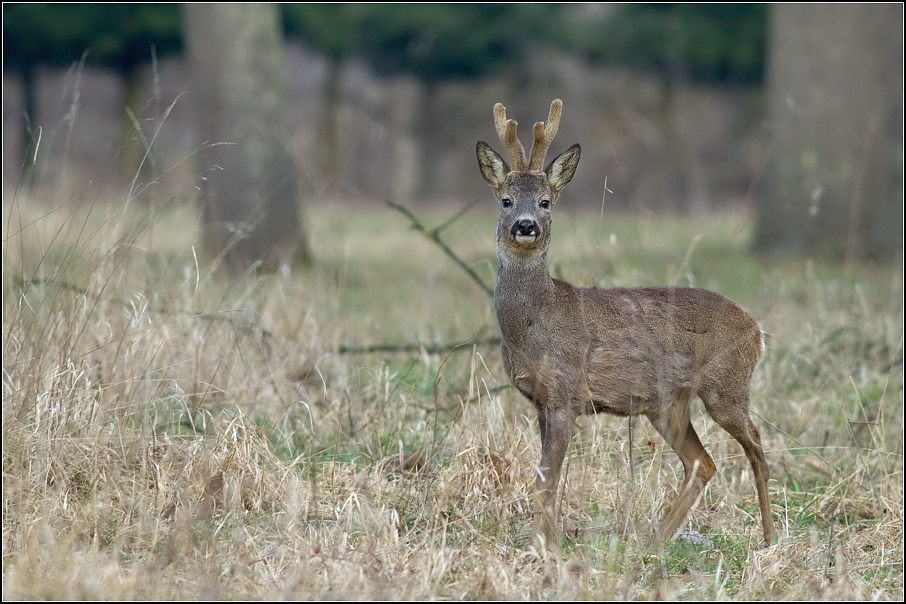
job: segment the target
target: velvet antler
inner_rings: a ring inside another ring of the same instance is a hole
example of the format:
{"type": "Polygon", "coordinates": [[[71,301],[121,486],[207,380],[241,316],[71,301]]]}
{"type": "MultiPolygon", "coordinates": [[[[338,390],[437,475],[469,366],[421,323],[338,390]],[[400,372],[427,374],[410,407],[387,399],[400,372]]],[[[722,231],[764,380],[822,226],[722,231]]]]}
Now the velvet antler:
{"type": "Polygon", "coordinates": [[[505,148],[510,160],[512,171],[525,171],[527,167],[526,157],[524,149],[516,134],[518,122],[506,118],[506,109],[504,105],[500,103],[496,103],[493,110],[496,129],[499,137],[505,148]]]}
{"type": "Polygon", "coordinates": [[[517,122],[506,118],[506,107],[500,103],[496,103],[493,110],[495,123],[499,138],[504,145],[511,164],[511,171],[538,171],[543,170],[543,163],[548,150],[558,130],[562,109],[562,103],[561,99],[555,99],[551,104],[547,121],[535,123],[533,129],[534,138],[529,161],[527,162],[524,148],[517,136],[517,122]]]}
{"type": "Polygon", "coordinates": [[[533,128],[534,140],[531,152],[528,170],[538,171],[543,170],[543,164],[548,150],[558,130],[562,109],[562,102],[559,98],[552,101],[547,122],[536,122],[533,128]]]}

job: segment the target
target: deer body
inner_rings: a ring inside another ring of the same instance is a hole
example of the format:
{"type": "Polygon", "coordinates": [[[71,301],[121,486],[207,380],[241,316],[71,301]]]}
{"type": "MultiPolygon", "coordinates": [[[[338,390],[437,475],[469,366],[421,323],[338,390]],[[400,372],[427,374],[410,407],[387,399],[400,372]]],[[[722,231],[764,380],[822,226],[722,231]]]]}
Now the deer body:
{"type": "Polygon", "coordinates": [[[768,469],[760,443],[760,436],[749,416],[750,377],[763,353],[763,333],[755,320],[728,299],[706,290],[674,287],[622,289],[578,288],[550,277],[546,259],[551,233],[551,212],[560,190],[573,178],[581,148],[574,144],[542,171],[541,165],[558,125],[562,103],[553,101],[548,122],[534,125],[535,141],[529,163],[515,134],[516,122],[506,119],[503,105],[495,105],[495,122],[514,169],[482,141],[476,146],[480,169],[502,204],[497,233],[499,268],[495,294],[495,308],[501,332],[503,365],[514,386],[536,406],[542,441],[542,456],[537,483],[538,533],[551,545],[556,535],[555,495],[561,469],[577,415],[602,412],[625,416],[645,415],[681,458],[686,476],[675,504],[659,523],[660,538],[672,538],[716,468],[689,420],[689,402],[695,394],[703,400],[710,415],[742,445],[754,470],[765,539],[772,542],[774,534],[767,493],[768,469]]]}

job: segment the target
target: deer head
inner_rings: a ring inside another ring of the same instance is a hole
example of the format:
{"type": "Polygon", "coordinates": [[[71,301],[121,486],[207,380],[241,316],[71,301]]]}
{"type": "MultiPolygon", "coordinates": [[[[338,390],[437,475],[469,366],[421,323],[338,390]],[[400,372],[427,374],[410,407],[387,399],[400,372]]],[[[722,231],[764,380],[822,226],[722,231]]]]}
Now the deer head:
{"type": "Polygon", "coordinates": [[[476,148],[480,171],[497,196],[501,210],[498,226],[498,247],[501,252],[509,251],[522,255],[542,255],[546,252],[550,239],[551,209],[556,202],[560,191],[573,178],[580,156],[580,146],[575,144],[553,160],[546,169],[542,169],[546,154],[558,129],[562,108],[562,101],[556,98],[551,104],[547,122],[536,122],[533,128],[534,139],[528,162],[523,147],[517,137],[517,122],[506,118],[506,108],[500,103],[495,104],[493,112],[496,130],[510,160],[510,165],[484,141],[478,141],[476,148]]]}

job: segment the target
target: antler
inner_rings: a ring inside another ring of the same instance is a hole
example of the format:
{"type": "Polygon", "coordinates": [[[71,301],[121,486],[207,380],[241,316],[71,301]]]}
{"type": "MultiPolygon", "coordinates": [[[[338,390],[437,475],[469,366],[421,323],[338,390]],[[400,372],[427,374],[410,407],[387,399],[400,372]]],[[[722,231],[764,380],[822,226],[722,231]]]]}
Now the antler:
{"type": "Polygon", "coordinates": [[[533,128],[534,138],[528,170],[543,170],[543,163],[548,150],[558,130],[562,109],[562,102],[559,98],[552,101],[547,122],[536,122],[533,128]]]}
{"type": "Polygon", "coordinates": [[[516,121],[506,118],[506,107],[500,103],[496,103],[493,110],[495,123],[499,138],[504,145],[511,162],[513,171],[538,171],[543,170],[543,163],[548,150],[558,130],[562,109],[562,103],[561,99],[555,99],[551,104],[547,122],[536,122],[533,127],[534,140],[530,156],[530,161],[526,162],[526,156],[524,148],[518,139],[516,133],[518,125],[516,121]]]}
{"type": "Polygon", "coordinates": [[[517,122],[511,119],[507,120],[506,115],[506,109],[504,105],[498,102],[495,105],[493,110],[495,123],[499,138],[504,145],[511,162],[513,171],[525,171],[527,168],[524,149],[521,143],[516,136],[517,122]]]}

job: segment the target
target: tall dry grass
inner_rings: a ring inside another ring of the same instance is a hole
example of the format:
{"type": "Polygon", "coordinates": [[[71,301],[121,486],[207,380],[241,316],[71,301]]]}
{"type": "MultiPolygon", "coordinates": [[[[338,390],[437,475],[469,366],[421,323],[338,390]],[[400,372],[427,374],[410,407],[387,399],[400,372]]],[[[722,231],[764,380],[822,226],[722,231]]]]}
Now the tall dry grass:
{"type": "MultiPolygon", "coordinates": [[[[317,266],[288,278],[217,274],[199,249],[197,217],[190,206],[122,204],[52,205],[16,194],[3,197],[3,599],[605,599],[903,599],[903,296],[901,267],[838,267],[803,261],[759,261],[746,254],[749,219],[740,212],[692,219],[598,216],[560,207],[551,257],[557,274],[586,285],[695,284],[728,294],[761,319],[771,334],[769,353],[756,374],[753,403],[771,468],[771,504],[783,540],[770,548],[762,545],[751,471],[740,447],[706,417],[699,402],[693,408],[695,426],[719,470],[687,524],[704,543],[652,544],[653,522],[682,480],[682,466],[649,426],[611,417],[581,418],[559,498],[568,539],[562,554],[541,556],[531,547],[532,493],[540,446],[531,409],[506,383],[495,346],[467,345],[441,353],[427,353],[430,345],[486,339],[497,332],[489,298],[429,243],[410,231],[401,216],[382,207],[314,206],[308,209],[317,266]],[[419,352],[342,354],[343,347],[395,343],[421,343],[419,352]]],[[[474,209],[443,232],[449,243],[490,283],[495,271],[491,207],[474,209]]]]}

